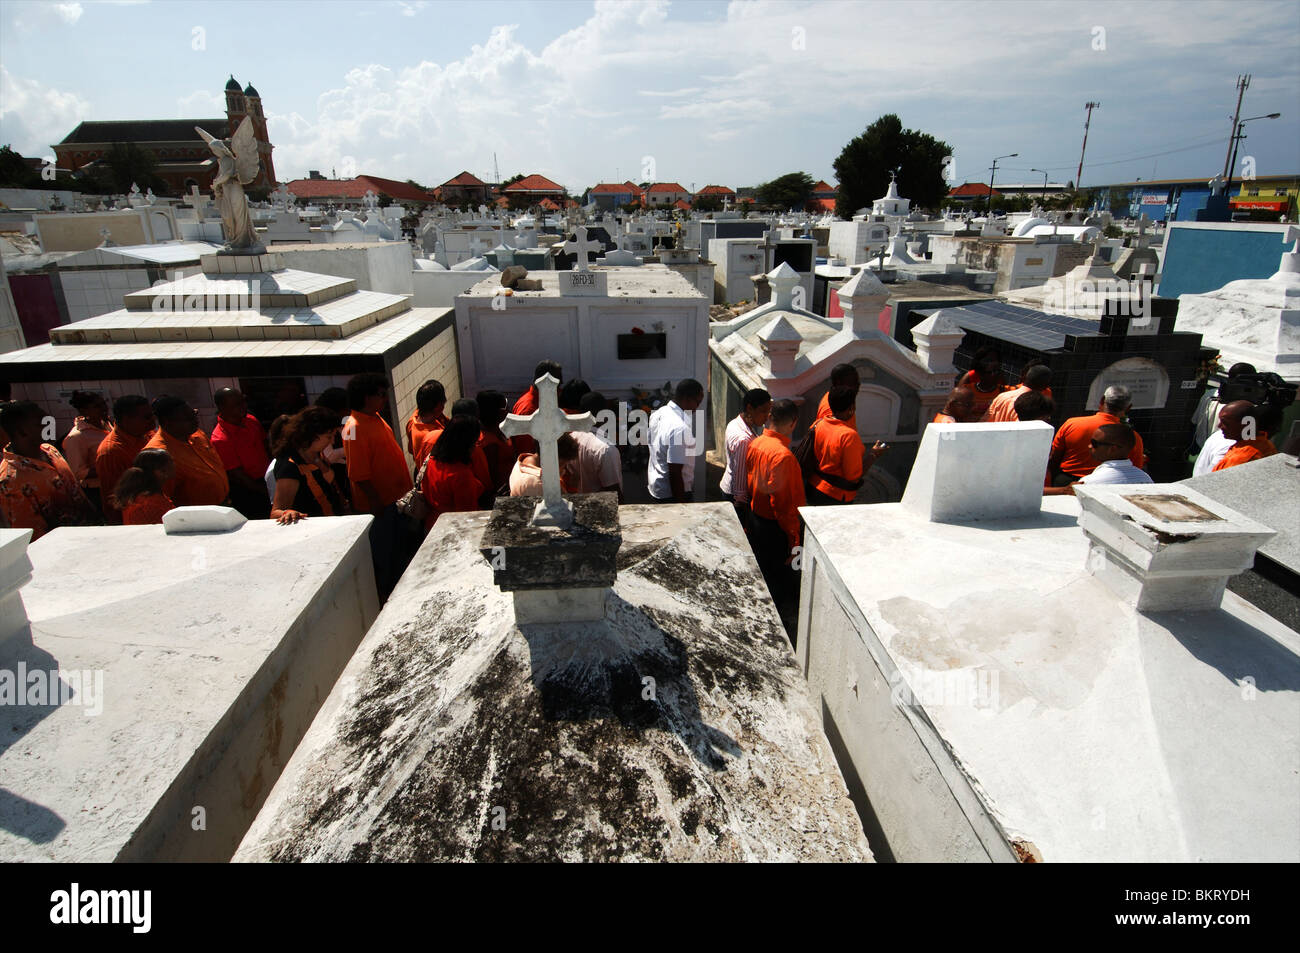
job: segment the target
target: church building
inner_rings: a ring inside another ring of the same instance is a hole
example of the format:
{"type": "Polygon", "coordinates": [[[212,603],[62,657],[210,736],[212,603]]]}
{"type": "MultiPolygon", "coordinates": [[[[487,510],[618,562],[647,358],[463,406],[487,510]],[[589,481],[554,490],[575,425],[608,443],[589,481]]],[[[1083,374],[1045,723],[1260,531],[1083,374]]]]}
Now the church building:
{"type": "Polygon", "coordinates": [[[225,119],[179,119],[100,121],[83,121],[61,142],[53,146],[59,168],[66,168],[75,173],[102,159],[116,142],[132,143],[151,152],[157,161],[157,173],[172,194],[183,195],[196,185],[203,192],[210,192],[218,167],[211,150],[194,129],[197,125],[218,138],[229,138],[247,115],[251,118],[259,146],[260,167],[257,179],[247,188],[272,190],[276,183],[266,119],[258,91],[250,84],[242,88],[232,75],[225,87],[226,115],[225,119]]]}

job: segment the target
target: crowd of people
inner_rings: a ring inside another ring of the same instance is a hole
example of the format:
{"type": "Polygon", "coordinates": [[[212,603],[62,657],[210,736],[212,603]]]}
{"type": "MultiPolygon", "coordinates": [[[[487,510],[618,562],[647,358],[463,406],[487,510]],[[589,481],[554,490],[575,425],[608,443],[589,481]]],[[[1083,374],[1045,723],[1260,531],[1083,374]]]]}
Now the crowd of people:
{"type": "MultiPolygon", "coordinates": [[[[225,387],[214,394],[217,422],[204,434],[194,408],[177,396],[122,395],[110,406],[101,394],[76,391],[70,401],[78,416],[58,449],[49,417],[36,402],[6,400],[0,408],[0,522],[32,529],[34,539],[59,526],[160,523],[173,506],[228,504],[250,518],[291,524],[307,518],[357,513],[375,516],[370,530],[378,591],[385,597],[441,514],[491,508],[496,497],[542,495],[541,455],[532,436],[505,437],[500,427],[508,412],[526,417],[539,409],[541,395],[532,383],[512,406],[500,391],[488,390],[450,404],[440,381],[428,380],[415,393],[416,407],[404,424],[405,450],[387,421],[389,380],[383,374],[363,372],[293,415],[280,415],[265,431],[240,391],[225,387]]],[[[878,441],[868,448],[860,437],[854,412],[862,381],[852,364],[836,365],[811,427],[797,445],[791,443],[799,415],[797,405],[756,388],[743,394],[741,412],[725,427],[726,464],[720,486],[735,508],[779,607],[797,601],[802,506],[853,503],[874,463],[890,448],[878,441]]],[[[1142,439],[1125,420],[1132,398],[1127,388],[1114,384],[1105,390],[1096,413],[1069,418],[1055,431],[1044,481],[1044,495],[1072,494],[1075,485],[1150,483],[1142,439]]],[[[1050,369],[1034,360],[1023,368],[1017,387],[1006,383],[997,353],[985,349],[952,391],[934,423],[1052,420],[1055,414],[1050,369]]],[[[693,497],[698,446],[693,416],[706,398],[702,383],[685,378],[649,419],[646,487],[651,501],[685,503],[693,497]]],[[[1204,441],[1194,472],[1223,469],[1276,453],[1270,438],[1282,417],[1272,405],[1233,400],[1218,409],[1218,429],[1204,441]]],[[[622,460],[614,436],[596,428],[565,433],[558,444],[561,487],[567,493],[614,492],[623,501],[622,460]]],[[[547,360],[536,365],[534,380],[549,374],[560,382],[556,396],[563,411],[601,418],[611,403],[580,379],[563,380],[560,364],[547,360]]],[[[1228,377],[1254,370],[1237,364],[1228,377]]]]}
{"type": "MultiPolygon", "coordinates": [[[[367,372],[321,394],[314,405],[277,418],[265,430],[238,389],[224,388],[213,394],[217,417],[209,434],[200,429],[197,411],[179,396],[122,395],[109,407],[103,395],[78,391],[69,400],[78,414],[60,449],[52,432],[53,419],[34,401],[6,401],[0,408],[3,460],[0,464],[0,523],[33,531],[33,540],[60,526],[157,524],[176,506],[228,505],[250,519],[270,519],[285,525],[314,517],[369,513],[375,518],[369,531],[378,591],[385,598],[441,513],[491,508],[497,495],[541,495],[541,461],[532,438],[506,439],[500,428],[509,408],[505,394],[488,390],[448,406],[445,386],[429,379],[416,392],[416,407],[403,428],[414,470],[386,418],[389,385],[385,375],[367,372]]],[[[561,481],[566,492],[612,491],[622,496],[622,467],[618,448],[600,432],[577,431],[560,440],[561,481]]],[[[563,382],[558,401],[566,412],[601,414],[607,407],[606,398],[579,379],[563,382]]],[[[514,405],[515,413],[530,414],[539,406],[535,384],[514,405]]],[[[561,367],[547,360],[536,371],[560,377],[561,367]]]]}

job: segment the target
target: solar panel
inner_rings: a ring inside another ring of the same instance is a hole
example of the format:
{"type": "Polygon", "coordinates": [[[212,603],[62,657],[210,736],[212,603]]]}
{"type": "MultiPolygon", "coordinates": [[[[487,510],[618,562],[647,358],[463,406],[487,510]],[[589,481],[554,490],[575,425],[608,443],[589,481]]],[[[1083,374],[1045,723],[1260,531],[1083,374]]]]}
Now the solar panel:
{"type": "Polygon", "coordinates": [[[928,316],[941,309],[961,328],[1039,351],[1044,351],[1064,347],[1067,335],[1080,336],[1098,334],[1098,323],[1084,319],[1051,314],[998,301],[981,301],[955,308],[927,309],[919,312],[928,316]]]}

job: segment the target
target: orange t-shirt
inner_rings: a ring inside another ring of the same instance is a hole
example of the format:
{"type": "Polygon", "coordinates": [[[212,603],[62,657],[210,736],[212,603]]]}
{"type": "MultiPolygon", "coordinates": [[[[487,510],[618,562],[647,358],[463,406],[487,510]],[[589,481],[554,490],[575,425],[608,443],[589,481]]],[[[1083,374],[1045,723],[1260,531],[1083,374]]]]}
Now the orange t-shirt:
{"type": "Polygon", "coordinates": [[[517,456],[510,440],[484,429],[480,434],[477,446],[484,453],[491,478],[491,488],[495,490],[506,484],[517,456]]]}
{"type": "Polygon", "coordinates": [[[746,478],[752,512],[759,517],[775,520],[785,532],[791,548],[800,544],[800,525],[797,509],[806,504],[801,468],[790,448],[790,438],[769,430],[752,439],[746,450],[746,478]]]}
{"type": "MultiPolygon", "coordinates": [[[[479,443],[472,448],[470,455],[470,466],[475,477],[485,489],[493,484],[486,455],[483,448],[479,443]]],[[[426,434],[422,443],[419,445],[416,460],[417,471],[431,452],[444,430],[435,430],[426,434]]],[[[430,461],[431,468],[435,461],[430,461]]]]}
{"type": "Polygon", "coordinates": [[[146,449],[164,449],[172,456],[177,476],[164,484],[163,491],[177,506],[218,505],[224,503],[229,495],[229,482],[225,465],[202,431],[196,431],[184,442],[159,428],[146,444],[146,449]]]}
{"type": "MultiPolygon", "coordinates": [[[[1015,422],[1019,420],[1014,408],[1015,400],[1032,389],[1023,384],[996,396],[989,406],[980,422],[1015,422]]],[[[1052,398],[1051,388],[1047,388],[1042,392],[1048,399],[1052,398]]]]}
{"type": "MultiPolygon", "coordinates": [[[[854,481],[862,477],[864,445],[853,424],[831,417],[816,423],[814,431],[814,451],[820,471],[837,476],[849,481],[854,481]]],[[[842,502],[851,502],[856,496],[856,491],[836,488],[824,480],[819,479],[814,484],[814,489],[842,502]]]]}
{"type": "Polygon", "coordinates": [[[150,493],[138,497],[124,509],[122,516],[124,525],[141,525],[160,524],[164,514],[174,508],[174,502],[163,493],[150,493]]]}
{"type": "Polygon", "coordinates": [[[1211,472],[1217,471],[1273,455],[1277,452],[1267,435],[1250,441],[1240,440],[1229,449],[1211,472]]]}
{"type": "Polygon", "coordinates": [[[480,482],[470,466],[460,463],[443,463],[437,460],[430,460],[425,472],[421,487],[421,492],[430,505],[430,511],[425,520],[426,529],[431,528],[441,514],[447,512],[465,512],[477,509],[479,499],[486,489],[486,485],[480,482]]]}
{"type": "Polygon", "coordinates": [[[441,415],[430,424],[426,424],[420,417],[418,409],[412,413],[405,426],[405,431],[408,442],[408,447],[413,457],[418,451],[425,436],[429,433],[443,429],[449,421],[445,415],[441,415]]]}
{"type": "MultiPolygon", "coordinates": [[[[1090,442],[1096,429],[1102,425],[1122,423],[1118,417],[1103,411],[1091,415],[1069,418],[1061,426],[1053,439],[1048,467],[1056,466],[1066,473],[1080,478],[1091,474],[1098,464],[1092,458],[1090,442]]],[[[1135,433],[1135,446],[1129,458],[1136,467],[1143,468],[1145,461],[1142,437],[1135,433]]]]}
{"type": "Polygon", "coordinates": [[[148,443],[154,432],[138,437],[133,437],[124,433],[114,426],[98,447],[95,457],[95,469],[100,481],[104,514],[108,523],[122,523],[122,514],[111,502],[110,498],[123,473],[130,468],[136,456],[148,443]]]}
{"type": "Polygon", "coordinates": [[[386,420],[379,415],[354,410],[345,422],[343,434],[347,444],[347,474],[353,490],[354,507],[357,512],[364,513],[387,506],[402,498],[414,485],[407,467],[406,457],[386,420]],[[363,480],[371,482],[381,499],[370,502],[360,484],[363,480]]]}
{"type": "Polygon", "coordinates": [[[1009,389],[1000,375],[993,391],[987,392],[980,390],[978,386],[978,375],[972,370],[963,375],[956,386],[971,390],[975,395],[973,417],[976,421],[981,418],[992,402],[998,395],[1009,389]]]}

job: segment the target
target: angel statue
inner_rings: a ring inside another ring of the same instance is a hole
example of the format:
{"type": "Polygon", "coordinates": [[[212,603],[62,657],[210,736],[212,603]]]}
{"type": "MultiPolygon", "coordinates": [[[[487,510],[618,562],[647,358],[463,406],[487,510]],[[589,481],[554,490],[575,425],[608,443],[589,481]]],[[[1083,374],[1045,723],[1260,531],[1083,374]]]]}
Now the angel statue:
{"type": "Polygon", "coordinates": [[[258,143],[250,118],[246,116],[230,139],[218,139],[199,127],[194,127],[218,159],[218,173],[213,182],[213,193],[219,208],[226,236],[225,251],[260,255],[264,250],[256,235],[243,187],[253,182],[259,171],[258,143]]]}

